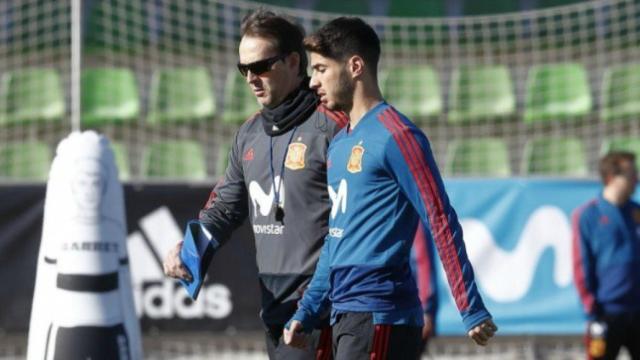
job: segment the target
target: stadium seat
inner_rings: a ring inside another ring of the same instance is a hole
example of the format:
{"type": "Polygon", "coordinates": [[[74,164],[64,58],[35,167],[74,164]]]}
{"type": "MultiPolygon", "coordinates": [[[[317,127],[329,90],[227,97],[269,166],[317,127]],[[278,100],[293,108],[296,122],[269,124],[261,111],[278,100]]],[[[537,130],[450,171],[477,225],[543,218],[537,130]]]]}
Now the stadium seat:
{"type": "Polygon", "coordinates": [[[184,140],[166,140],[168,141],[154,143],[148,146],[143,155],[142,172],[144,176],[151,178],[158,178],[188,180],[198,180],[206,178],[206,165],[205,156],[202,148],[200,144],[194,141],[184,140]]]}
{"type": "Polygon", "coordinates": [[[587,161],[583,145],[579,139],[570,137],[562,138],[539,138],[528,141],[524,149],[522,168],[522,172],[527,175],[566,176],[585,176],[588,172],[587,161]]]}
{"type": "Polygon", "coordinates": [[[24,142],[13,142],[0,145],[0,177],[4,177],[14,179],[43,181],[47,179],[49,171],[52,155],[50,148],[46,143],[30,141],[24,142]]]}
{"type": "Polygon", "coordinates": [[[128,180],[130,177],[130,170],[129,159],[126,146],[124,144],[116,142],[111,142],[111,147],[114,155],[114,159],[118,170],[119,180],[128,180]]]}
{"type": "Polygon", "coordinates": [[[31,122],[59,120],[65,116],[65,101],[60,78],[56,70],[48,68],[27,68],[8,72],[3,75],[0,87],[0,112],[4,115],[0,116],[0,123],[11,124],[17,124],[31,122]]]}
{"type": "Polygon", "coordinates": [[[640,63],[612,67],[605,70],[603,80],[602,95],[601,118],[606,121],[627,119],[640,120],[640,63]]]}
{"type": "Polygon", "coordinates": [[[105,125],[111,123],[123,123],[134,119],[139,116],[140,106],[135,77],[133,73],[128,69],[124,68],[95,68],[83,70],[81,83],[82,95],[82,124],[88,126],[96,126],[105,125]]]}
{"type": "Polygon", "coordinates": [[[449,107],[448,120],[453,123],[467,122],[504,117],[514,114],[516,107],[516,101],[509,71],[507,66],[495,65],[493,66],[463,67],[453,71],[449,99],[449,107]]]}
{"type": "Polygon", "coordinates": [[[251,91],[244,77],[237,71],[233,71],[228,74],[226,81],[224,99],[224,107],[222,117],[223,122],[240,124],[247,120],[251,115],[258,111],[260,107],[254,95],[251,91]]]}
{"type": "Polygon", "coordinates": [[[636,137],[618,137],[614,138],[604,139],[601,149],[601,154],[603,155],[613,150],[619,150],[631,152],[636,155],[636,163],[639,169],[640,167],[640,138],[636,137]]]}
{"type": "Polygon", "coordinates": [[[439,79],[437,74],[429,65],[406,65],[389,68],[381,75],[382,91],[387,101],[413,120],[430,116],[440,115],[443,102],[441,97],[439,79]]]}
{"type": "Polygon", "coordinates": [[[591,95],[586,71],[582,65],[575,63],[559,63],[536,66],[532,67],[529,72],[526,92],[524,120],[530,122],[564,120],[586,115],[591,111],[592,103],[591,95]]]}
{"type": "Polygon", "coordinates": [[[471,139],[453,141],[449,144],[447,154],[447,160],[445,164],[445,172],[447,175],[484,176],[509,176],[511,172],[509,164],[509,157],[506,144],[502,139],[494,138],[477,138],[471,139]]]}
{"type": "Polygon", "coordinates": [[[215,111],[215,100],[210,77],[207,70],[203,67],[185,67],[181,68],[167,69],[157,71],[153,74],[150,89],[150,93],[148,122],[153,124],[186,122],[205,119],[213,116],[215,111]]]}

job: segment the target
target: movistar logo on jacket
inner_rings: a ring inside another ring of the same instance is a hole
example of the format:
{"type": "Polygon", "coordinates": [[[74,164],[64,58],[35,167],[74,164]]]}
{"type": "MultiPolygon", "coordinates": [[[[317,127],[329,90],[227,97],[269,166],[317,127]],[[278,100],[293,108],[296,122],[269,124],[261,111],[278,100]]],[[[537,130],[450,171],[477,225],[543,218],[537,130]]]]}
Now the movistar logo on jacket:
{"type": "Polygon", "coordinates": [[[276,190],[278,191],[279,199],[279,205],[284,207],[285,201],[285,192],[284,183],[279,176],[275,176],[275,187],[272,183],[268,193],[264,190],[257,181],[251,181],[249,185],[249,193],[254,210],[254,218],[256,218],[259,214],[266,217],[270,215],[274,203],[276,190]]]}
{"type": "MultiPolygon", "coordinates": [[[[339,184],[337,192],[333,187],[328,184],[328,191],[330,198],[332,202],[331,214],[331,218],[335,219],[339,211],[343,214],[346,212],[347,206],[348,187],[346,179],[342,179],[339,184]]],[[[329,232],[329,236],[337,238],[342,238],[344,231],[344,229],[336,227],[330,227],[329,232]]]]}

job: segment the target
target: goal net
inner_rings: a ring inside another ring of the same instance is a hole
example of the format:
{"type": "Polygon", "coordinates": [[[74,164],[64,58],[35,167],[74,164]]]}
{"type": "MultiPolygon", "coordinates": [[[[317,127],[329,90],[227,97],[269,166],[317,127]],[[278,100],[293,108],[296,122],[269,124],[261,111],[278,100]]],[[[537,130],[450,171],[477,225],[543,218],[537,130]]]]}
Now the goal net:
{"type": "MultiPolygon", "coordinates": [[[[640,151],[640,65],[633,61],[639,58],[640,3],[628,0],[602,0],[532,11],[484,16],[429,18],[364,17],[377,31],[383,43],[380,83],[386,98],[427,132],[441,169],[448,176],[595,176],[597,158],[612,147],[640,151]]],[[[81,97],[81,128],[97,128],[113,140],[122,177],[130,179],[198,180],[218,177],[224,172],[229,144],[239,125],[259,107],[235,68],[241,18],[260,3],[230,0],[156,1],[107,0],[85,2],[82,10],[81,97]]],[[[70,130],[71,114],[70,106],[71,6],[69,1],[31,0],[0,3],[0,72],[2,79],[0,110],[1,169],[3,177],[37,176],[37,163],[46,162],[56,142],[70,130]]],[[[339,14],[280,7],[270,7],[297,19],[309,32],[339,14]]]]}

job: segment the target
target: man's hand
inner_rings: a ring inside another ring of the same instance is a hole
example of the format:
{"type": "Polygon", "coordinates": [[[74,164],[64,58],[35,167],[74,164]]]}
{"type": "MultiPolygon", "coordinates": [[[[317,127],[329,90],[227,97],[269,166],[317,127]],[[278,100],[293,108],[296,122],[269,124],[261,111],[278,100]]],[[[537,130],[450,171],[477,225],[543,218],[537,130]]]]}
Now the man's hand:
{"type": "Polygon", "coordinates": [[[166,256],[163,262],[163,267],[165,275],[174,278],[179,279],[183,279],[187,281],[191,281],[192,279],[191,275],[183,265],[180,256],[180,250],[181,252],[183,242],[181,241],[176,244],[166,256]]]}
{"type": "Polygon", "coordinates": [[[487,345],[489,340],[494,334],[498,329],[491,319],[488,319],[483,322],[472,329],[468,332],[468,336],[474,340],[476,344],[483,346],[487,345]]]}
{"type": "Polygon", "coordinates": [[[303,332],[303,328],[302,323],[296,320],[292,320],[290,324],[288,330],[286,326],[283,331],[283,338],[285,344],[293,347],[302,349],[306,348],[307,344],[307,335],[303,332]]]}
{"type": "Polygon", "coordinates": [[[428,314],[424,314],[424,324],[422,330],[422,340],[425,341],[429,340],[433,335],[433,321],[432,317],[428,314]]]}

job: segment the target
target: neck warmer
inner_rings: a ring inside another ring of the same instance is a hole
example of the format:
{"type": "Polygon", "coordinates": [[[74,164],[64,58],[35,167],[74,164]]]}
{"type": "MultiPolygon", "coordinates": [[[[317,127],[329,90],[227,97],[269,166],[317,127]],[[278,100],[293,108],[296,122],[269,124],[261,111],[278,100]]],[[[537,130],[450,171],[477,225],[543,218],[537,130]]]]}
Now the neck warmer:
{"type": "Polygon", "coordinates": [[[263,108],[261,112],[265,132],[270,136],[275,136],[286,132],[290,129],[306,120],[315,110],[318,102],[316,94],[308,86],[309,82],[309,78],[304,78],[300,86],[285,98],[281,104],[273,108],[263,108]]]}

